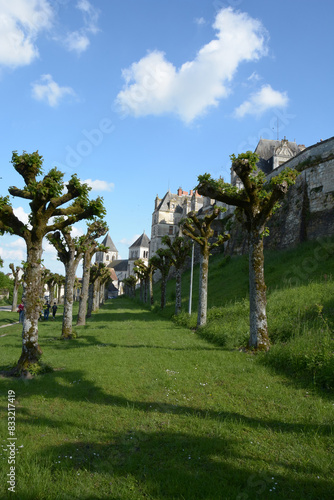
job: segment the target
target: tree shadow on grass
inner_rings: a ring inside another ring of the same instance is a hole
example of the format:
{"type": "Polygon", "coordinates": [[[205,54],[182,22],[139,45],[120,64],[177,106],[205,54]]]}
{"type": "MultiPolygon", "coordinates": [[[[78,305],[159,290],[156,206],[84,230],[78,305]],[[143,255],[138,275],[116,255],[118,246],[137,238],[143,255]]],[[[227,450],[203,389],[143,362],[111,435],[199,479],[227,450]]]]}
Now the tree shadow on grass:
{"type": "Polygon", "coordinates": [[[43,346],[53,344],[53,347],[57,350],[67,350],[94,347],[98,349],[107,348],[121,348],[134,349],[139,348],[156,349],[176,351],[221,351],[225,348],[212,346],[201,346],[177,347],[173,347],[161,345],[144,344],[140,343],[136,344],[126,344],[111,342],[101,342],[95,335],[87,335],[81,334],[76,340],[65,342],[57,337],[44,338],[40,340],[39,344],[43,349],[43,346]]]}
{"type": "Polygon", "coordinates": [[[75,402],[87,402],[92,404],[124,408],[131,408],[140,412],[173,415],[183,415],[191,417],[216,420],[222,422],[240,423],[251,428],[257,429],[261,427],[266,429],[270,428],[273,432],[303,434],[333,435],[333,425],[327,424],[320,425],[301,422],[287,422],[271,419],[249,417],[240,413],[222,410],[214,410],[156,401],[142,401],[132,400],[120,395],[108,394],[91,380],[85,379],[85,372],[78,370],[69,371],[64,369],[39,376],[32,380],[12,379],[2,378],[2,385],[5,392],[10,389],[15,391],[18,399],[22,394],[25,398],[41,394],[45,400],[51,400],[57,398],[75,402]]]}
{"type": "MultiPolygon", "coordinates": [[[[315,473],[321,475],[321,471],[309,465],[301,466],[295,461],[276,463],[268,462],[265,467],[262,459],[252,455],[246,456],[249,444],[232,438],[224,439],[214,436],[199,436],[184,432],[173,432],[166,430],[167,422],[161,422],[161,431],[149,432],[138,429],[131,429],[121,433],[109,434],[104,441],[79,440],[55,446],[45,447],[41,455],[41,460],[52,460],[51,472],[54,477],[59,477],[60,472],[74,472],[85,475],[87,481],[87,472],[92,477],[110,477],[110,492],[102,493],[83,495],[81,500],[91,500],[103,498],[118,499],[122,500],[148,498],[159,500],[183,499],[190,500],[228,500],[232,499],[243,500],[267,499],[274,495],[276,499],[302,500],[330,499],[332,494],[333,483],[328,479],[315,479],[315,473]],[[272,476],[272,468],[277,469],[278,465],[281,471],[279,475],[272,476]],[[119,490],[120,486],[124,493],[120,495],[119,490]],[[296,473],[301,475],[296,480],[296,473]],[[116,496],[112,495],[115,488],[116,496]]],[[[28,495],[21,500],[31,500],[35,497],[28,495]]],[[[66,491],[71,495],[71,483],[66,491]]]]}

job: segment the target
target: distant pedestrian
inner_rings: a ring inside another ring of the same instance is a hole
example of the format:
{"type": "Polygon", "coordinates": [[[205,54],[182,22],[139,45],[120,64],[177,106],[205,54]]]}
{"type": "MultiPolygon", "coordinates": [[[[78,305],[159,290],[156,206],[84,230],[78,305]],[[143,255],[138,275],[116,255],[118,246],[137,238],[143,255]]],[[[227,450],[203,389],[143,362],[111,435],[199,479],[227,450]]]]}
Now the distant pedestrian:
{"type": "Polygon", "coordinates": [[[23,323],[24,317],[24,304],[22,303],[20,303],[18,307],[19,317],[19,322],[22,323],[23,323]]]}
{"type": "Polygon", "coordinates": [[[55,317],[57,310],[57,306],[55,301],[52,307],[52,311],[53,319],[54,321],[55,317]]]}
{"type": "Polygon", "coordinates": [[[47,300],[44,306],[44,319],[47,320],[48,320],[49,315],[51,306],[50,305],[48,301],[47,300]]]}

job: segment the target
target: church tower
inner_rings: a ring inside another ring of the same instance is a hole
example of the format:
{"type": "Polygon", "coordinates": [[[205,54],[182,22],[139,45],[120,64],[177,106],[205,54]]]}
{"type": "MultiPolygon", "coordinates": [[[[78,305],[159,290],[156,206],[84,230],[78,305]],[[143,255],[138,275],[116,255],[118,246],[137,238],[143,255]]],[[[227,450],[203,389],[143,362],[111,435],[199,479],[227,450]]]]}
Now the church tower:
{"type": "Polygon", "coordinates": [[[108,252],[97,252],[95,262],[98,263],[102,263],[106,265],[107,266],[113,261],[118,259],[118,251],[115,246],[109,234],[109,232],[106,237],[104,239],[101,244],[108,248],[108,252]]]}
{"type": "Polygon", "coordinates": [[[145,231],[129,248],[128,271],[128,276],[133,274],[134,262],[138,259],[142,259],[146,265],[148,264],[150,243],[150,239],[146,236],[145,231]]]}

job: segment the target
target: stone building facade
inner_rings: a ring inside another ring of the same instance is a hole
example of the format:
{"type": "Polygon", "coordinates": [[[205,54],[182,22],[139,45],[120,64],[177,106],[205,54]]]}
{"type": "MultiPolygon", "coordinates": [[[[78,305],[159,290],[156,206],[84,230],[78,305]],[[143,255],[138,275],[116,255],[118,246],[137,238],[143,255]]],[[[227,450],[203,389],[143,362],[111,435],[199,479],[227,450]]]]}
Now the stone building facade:
{"type": "Polygon", "coordinates": [[[129,255],[127,272],[127,276],[133,275],[134,262],[138,259],[142,259],[146,265],[148,264],[150,244],[150,240],[147,236],[144,232],[129,248],[129,255]]]}
{"type": "Polygon", "coordinates": [[[150,241],[145,232],[129,247],[129,259],[119,259],[119,253],[111,238],[109,232],[102,242],[102,245],[109,248],[107,252],[96,252],[95,262],[105,264],[110,270],[112,282],[112,286],[109,291],[114,295],[123,293],[123,288],[122,284],[123,280],[133,274],[134,261],[140,258],[141,259],[148,264],[149,254],[150,241]]]}
{"type": "MultiPolygon", "coordinates": [[[[334,137],[324,140],[309,147],[300,147],[299,153],[282,163],[266,172],[268,181],[287,168],[295,169],[300,173],[294,185],[290,187],[287,195],[281,203],[281,207],[268,222],[269,236],[263,239],[265,248],[281,249],[295,246],[301,242],[334,235],[334,137]]],[[[231,239],[226,246],[227,253],[243,253],[247,251],[247,241],[240,225],[236,224],[233,230],[231,239]]]]}
{"type": "Polygon", "coordinates": [[[157,196],[155,200],[155,208],[152,216],[151,237],[150,252],[149,256],[152,257],[159,248],[163,247],[161,240],[163,236],[168,235],[173,238],[179,234],[179,223],[184,216],[190,211],[194,211],[198,212],[203,206],[203,197],[191,190],[189,193],[179,188],[176,194],[171,193],[169,189],[162,199],[157,196]]]}
{"type": "Polygon", "coordinates": [[[108,248],[108,252],[97,252],[96,255],[95,262],[98,263],[102,263],[106,265],[108,265],[113,261],[118,260],[118,251],[113,242],[111,238],[109,232],[104,239],[101,244],[108,248]]]}

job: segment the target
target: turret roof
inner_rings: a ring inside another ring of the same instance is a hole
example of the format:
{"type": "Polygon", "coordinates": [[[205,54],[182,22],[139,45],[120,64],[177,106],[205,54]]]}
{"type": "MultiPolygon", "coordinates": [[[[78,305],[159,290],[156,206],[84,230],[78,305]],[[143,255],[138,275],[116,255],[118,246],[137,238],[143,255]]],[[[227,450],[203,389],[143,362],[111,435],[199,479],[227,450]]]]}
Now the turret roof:
{"type": "Polygon", "coordinates": [[[109,234],[109,232],[103,241],[102,244],[103,245],[107,247],[108,247],[110,252],[118,252],[118,251],[115,246],[109,234]]]}
{"type": "Polygon", "coordinates": [[[149,248],[150,240],[144,232],[129,248],[140,247],[142,247],[149,248]]]}

